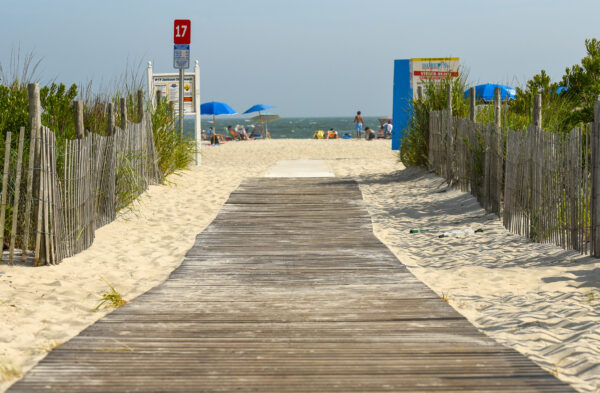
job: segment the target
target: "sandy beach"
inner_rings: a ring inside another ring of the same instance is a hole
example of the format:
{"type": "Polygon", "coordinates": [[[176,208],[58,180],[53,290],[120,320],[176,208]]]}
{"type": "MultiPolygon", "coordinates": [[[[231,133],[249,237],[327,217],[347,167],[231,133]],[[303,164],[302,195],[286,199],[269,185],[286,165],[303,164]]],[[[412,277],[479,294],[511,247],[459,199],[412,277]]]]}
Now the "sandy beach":
{"type": "Polygon", "coordinates": [[[202,165],[169,177],[167,184],[152,187],[114,222],[98,230],[93,244],[89,249],[54,266],[34,268],[29,266],[0,266],[0,330],[0,391],[4,391],[51,350],[72,337],[110,311],[105,309],[93,311],[110,284],[128,301],[165,280],[171,271],[179,265],[197,235],[210,223],[230,194],[244,178],[264,176],[276,163],[284,160],[309,159],[325,160],[330,172],[339,177],[351,177],[358,181],[373,222],[375,235],[421,280],[444,298],[479,329],[498,341],[523,353],[542,367],[582,392],[600,392],[600,261],[549,245],[534,244],[505,230],[497,216],[486,214],[471,195],[448,187],[442,179],[422,169],[404,168],[390,148],[390,141],[281,139],[264,141],[230,142],[216,147],[202,146],[202,165]],[[462,237],[439,238],[439,233],[408,234],[410,229],[466,229],[480,229],[484,231],[462,237]]]}

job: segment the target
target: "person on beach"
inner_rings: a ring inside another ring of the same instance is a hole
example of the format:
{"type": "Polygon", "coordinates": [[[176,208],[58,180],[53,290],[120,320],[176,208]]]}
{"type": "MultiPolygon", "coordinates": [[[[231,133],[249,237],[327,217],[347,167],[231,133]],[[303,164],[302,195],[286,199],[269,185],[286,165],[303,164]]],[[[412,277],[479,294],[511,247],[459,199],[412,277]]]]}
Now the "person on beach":
{"type": "Polygon", "coordinates": [[[353,121],[356,125],[356,137],[360,139],[362,134],[363,120],[361,113],[361,111],[357,111],[357,113],[353,121]]]}
{"type": "Polygon", "coordinates": [[[208,131],[207,132],[207,138],[211,141],[211,145],[216,145],[225,140],[225,137],[221,134],[214,132],[212,127],[209,127],[208,131]]]}
{"type": "Polygon", "coordinates": [[[368,127],[366,127],[365,132],[365,139],[370,141],[371,140],[375,139],[376,136],[374,130],[368,127]]]}
{"type": "Polygon", "coordinates": [[[243,140],[249,140],[245,127],[241,125],[237,125],[235,128],[236,132],[240,135],[242,141],[243,140]]]}
{"type": "Polygon", "coordinates": [[[324,133],[322,129],[317,129],[313,135],[313,139],[324,139],[324,133]]]}
{"type": "Polygon", "coordinates": [[[241,140],[241,138],[239,134],[233,129],[232,125],[229,125],[227,128],[228,133],[230,134],[233,140],[241,140]]]}
{"type": "Polygon", "coordinates": [[[391,138],[393,129],[392,120],[388,120],[384,127],[384,131],[386,136],[386,138],[391,138]]]}
{"type": "Polygon", "coordinates": [[[337,139],[338,137],[338,133],[332,128],[330,128],[327,133],[327,135],[326,139],[337,139]]]}
{"type": "Polygon", "coordinates": [[[386,138],[384,126],[385,125],[381,125],[380,129],[378,130],[377,137],[379,139],[386,138]]]}

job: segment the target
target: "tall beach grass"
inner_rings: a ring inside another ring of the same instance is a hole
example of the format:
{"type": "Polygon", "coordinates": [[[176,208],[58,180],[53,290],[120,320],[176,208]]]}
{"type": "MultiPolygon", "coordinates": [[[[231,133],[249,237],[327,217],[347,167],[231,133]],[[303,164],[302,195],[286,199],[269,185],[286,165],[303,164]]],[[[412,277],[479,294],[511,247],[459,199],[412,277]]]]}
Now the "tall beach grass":
{"type": "MultiPolygon", "coordinates": [[[[52,130],[56,135],[57,157],[57,173],[61,178],[64,158],[65,140],[76,139],[74,112],[72,102],[76,99],[82,100],[84,105],[84,126],[86,131],[106,135],[108,121],[107,108],[109,102],[113,102],[116,117],[115,124],[120,126],[119,100],[124,97],[127,103],[127,117],[129,121],[138,122],[137,92],[143,85],[141,61],[135,72],[135,67],[126,66],[124,74],[108,87],[99,88],[91,81],[81,87],[75,84],[68,86],[56,81],[49,82],[40,86],[40,98],[42,109],[42,124],[52,130]]],[[[25,137],[23,162],[28,163],[30,134],[30,121],[28,111],[28,83],[39,82],[37,74],[41,61],[36,61],[33,55],[22,55],[20,51],[14,51],[7,65],[0,64],[0,156],[4,156],[4,142],[7,132],[12,132],[10,174],[9,179],[14,180],[19,129],[22,125],[26,128],[25,137]]],[[[187,168],[193,161],[195,149],[194,141],[179,137],[167,103],[164,103],[152,111],[152,128],[159,169],[162,176],[161,181],[174,172],[187,168]]],[[[116,189],[116,202],[119,209],[128,207],[144,190],[134,189],[140,182],[127,177],[132,176],[131,165],[132,157],[124,157],[118,164],[118,183],[125,186],[116,189]]],[[[12,205],[16,187],[21,187],[20,194],[22,199],[26,196],[25,182],[19,185],[9,183],[5,227],[5,239],[10,238],[12,211],[12,205]]],[[[146,111],[150,110],[148,101],[141,103],[146,111]]],[[[21,239],[16,239],[18,248],[21,239]]]]}

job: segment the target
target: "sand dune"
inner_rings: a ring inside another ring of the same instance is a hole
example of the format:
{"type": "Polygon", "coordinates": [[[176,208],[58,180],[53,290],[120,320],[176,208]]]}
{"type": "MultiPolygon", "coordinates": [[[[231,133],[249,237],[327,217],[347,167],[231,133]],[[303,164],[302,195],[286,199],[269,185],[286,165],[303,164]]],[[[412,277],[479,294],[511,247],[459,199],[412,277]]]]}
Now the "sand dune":
{"type": "Polygon", "coordinates": [[[110,310],[90,311],[98,304],[100,294],[108,290],[107,281],[129,300],[163,281],[180,262],[198,234],[210,223],[230,194],[245,177],[263,176],[277,161],[299,159],[324,159],[336,176],[350,176],[358,180],[368,208],[372,216],[376,235],[420,278],[486,334],[520,351],[582,392],[596,392],[600,384],[600,262],[548,245],[533,244],[506,231],[495,216],[485,213],[470,195],[446,187],[442,179],[419,169],[404,169],[390,149],[389,141],[361,141],[272,140],[266,141],[232,142],[216,147],[203,146],[203,165],[171,177],[168,185],[154,186],[114,222],[100,229],[91,248],[55,266],[38,268],[23,266],[0,266],[0,328],[3,333],[0,337],[1,391],[14,382],[9,374],[25,372],[54,347],[74,336],[110,310]],[[409,229],[455,229],[469,227],[482,228],[484,232],[465,237],[440,238],[434,233],[408,234],[409,229]]]}

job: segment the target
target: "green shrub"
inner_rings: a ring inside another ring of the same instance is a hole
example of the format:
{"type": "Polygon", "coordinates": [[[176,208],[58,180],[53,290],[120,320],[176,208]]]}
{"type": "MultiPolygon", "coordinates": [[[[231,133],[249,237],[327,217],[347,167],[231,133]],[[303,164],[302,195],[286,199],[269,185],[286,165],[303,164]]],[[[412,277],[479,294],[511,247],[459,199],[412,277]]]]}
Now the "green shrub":
{"type": "MultiPolygon", "coordinates": [[[[41,124],[48,127],[55,133],[57,152],[57,172],[60,178],[63,174],[65,140],[76,139],[74,111],[72,103],[75,98],[84,102],[84,126],[87,131],[102,135],[106,134],[108,120],[107,107],[108,102],[112,102],[114,106],[116,124],[120,126],[121,121],[119,107],[121,97],[125,98],[127,105],[127,116],[130,121],[138,122],[137,93],[144,79],[127,68],[125,74],[115,84],[116,88],[96,92],[91,82],[81,88],[74,84],[69,87],[61,83],[54,82],[40,87],[40,98],[42,109],[41,124]]],[[[21,126],[26,126],[23,163],[26,168],[29,154],[30,128],[28,93],[28,84],[35,79],[33,75],[40,62],[34,63],[32,54],[21,60],[17,53],[17,60],[11,58],[12,71],[8,76],[0,63],[0,157],[4,158],[4,140],[7,132],[12,132],[11,173],[12,182],[17,158],[18,133],[21,126]]],[[[186,168],[194,160],[195,142],[188,138],[180,138],[176,132],[174,122],[169,110],[168,104],[164,103],[152,114],[153,134],[159,169],[163,179],[173,172],[186,168]]],[[[142,158],[130,154],[118,158],[116,178],[116,203],[118,210],[130,205],[143,191],[144,182],[139,179],[133,170],[135,163],[142,158]]],[[[5,226],[6,239],[10,238],[12,206],[16,185],[11,183],[9,187],[5,226]]],[[[24,202],[26,193],[24,180],[21,185],[21,198],[24,202]]],[[[16,239],[18,248],[20,239],[16,239]]]]}
{"type": "Polygon", "coordinates": [[[42,115],[42,123],[64,139],[72,139],[76,138],[74,111],[72,103],[78,94],[78,90],[77,85],[73,84],[67,89],[65,85],[61,83],[60,84],[52,83],[51,85],[40,88],[40,99],[43,110],[42,115]]]}
{"type": "Polygon", "coordinates": [[[400,151],[400,159],[405,166],[416,166],[427,167],[429,131],[429,112],[433,110],[439,110],[447,108],[447,97],[448,87],[452,86],[452,102],[453,112],[455,116],[463,117],[467,116],[469,107],[467,102],[464,97],[464,91],[466,87],[463,77],[459,74],[458,78],[437,81],[431,80],[426,82],[424,89],[424,95],[422,101],[412,101],[411,110],[408,126],[406,130],[401,130],[405,135],[403,139],[400,151]]]}
{"type": "MultiPolygon", "coordinates": [[[[593,121],[593,106],[600,94],[600,40],[594,38],[585,41],[587,55],[582,59],[581,64],[567,68],[560,85],[568,88],[566,93],[557,94],[559,83],[553,82],[544,70],[530,79],[523,88],[518,87],[515,99],[502,103],[502,126],[515,130],[525,130],[531,123],[533,105],[533,97],[537,94],[542,94],[542,128],[552,132],[568,132],[580,123],[593,121]]],[[[423,101],[413,101],[407,130],[399,130],[405,134],[401,147],[400,160],[407,166],[426,166],[428,154],[429,124],[429,112],[446,108],[446,99],[448,85],[452,83],[453,91],[452,103],[454,116],[466,118],[468,114],[468,101],[462,97],[467,88],[461,72],[456,80],[444,80],[439,83],[430,82],[425,85],[423,101]]],[[[484,104],[478,103],[475,120],[480,123],[492,122],[494,118],[493,104],[484,104]]]]}
{"type": "Polygon", "coordinates": [[[194,161],[194,155],[196,151],[195,141],[188,137],[181,137],[177,131],[175,121],[169,107],[168,102],[164,102],[155,109],[152,117],[153,133],[160,173],[164,178],[178,170],[184,169],[194,161]]]}
{"type": "Polygon", "coordinates": [[[28,98],[27,85],[15,80],[7,84],[0,85],[0,130],[2,135],[5,135],[7,131],[16,132],[22,126],[29,128],[30,124],[28,110],[28,98]]]}

